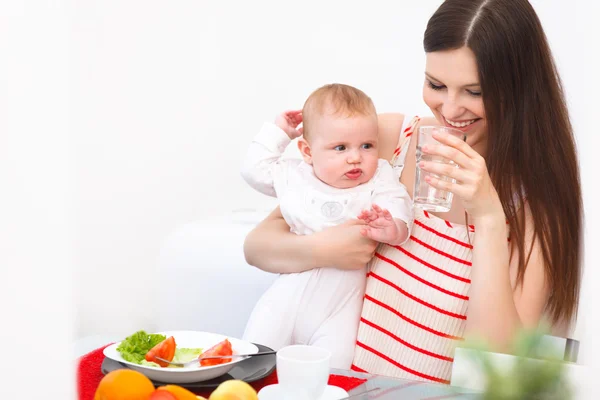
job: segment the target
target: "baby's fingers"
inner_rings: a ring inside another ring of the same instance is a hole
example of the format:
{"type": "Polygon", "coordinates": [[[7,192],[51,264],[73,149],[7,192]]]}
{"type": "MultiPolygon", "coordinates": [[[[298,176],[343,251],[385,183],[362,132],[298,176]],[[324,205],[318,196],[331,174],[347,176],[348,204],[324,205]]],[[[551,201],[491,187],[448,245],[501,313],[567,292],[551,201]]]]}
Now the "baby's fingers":
{"type": "Polygon", "coordinates": [[[394,219],[393,218],[390,212],[388,211],[390,210],[384,209],[383,211],[383,215],[385,219],[390,220],[394,219]]]}
{"type": "Polygon", "coordinates": [[[371,211],[370,213],[369,211],[369,222],[371,222],[375,221],[380,218],[380,215],[376,212],[375,211],[371,211]]]}
{"type": "Polygon", "coordinates": [[[300,110],[288,110],[284,111],[284,114],[291,117],[294,116],[300,115],[300,119],[301,118],[302,112],[301,108],[300,110]]]}
{"type": "Polygon", "coordinates": [[[375,204],[373,204],[372,207],[375,212],[380,216],[381,216],[386,219],[391,220],[392,218],[391,213],[386,209],[384,209],[379,206],[375,204]]]}
{"type": "Polygon", "coordinates": [[[364,209],[358,217],[358,219],[360,219],[368,223],[372,221],[374,218],[372,214],[372,212],[365,210],[364,209]]]}
{"type": "Polygon", "coordinates": [[[360,229],[360,231],[361,235],[370,239],[375,240],[373,237],[371,228],[367,227],[360,229]]]}
{"type": "Polygon", "coordinates": [[[287,119],[292,123],[296,125],[300,124],[303,121],[302,110],[289,110],[284,113],[287,119]]]}

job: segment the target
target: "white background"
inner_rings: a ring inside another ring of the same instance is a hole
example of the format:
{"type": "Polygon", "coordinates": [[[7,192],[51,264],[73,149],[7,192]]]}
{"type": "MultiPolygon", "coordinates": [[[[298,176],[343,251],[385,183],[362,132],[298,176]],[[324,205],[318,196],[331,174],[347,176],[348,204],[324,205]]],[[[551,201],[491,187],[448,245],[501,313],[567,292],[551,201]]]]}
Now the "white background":
{"type": "Polygon", "coordinates": [[[80,4],[76,10],[72,35],[74,48],[73,127],[77,161],[76,187],[79,267],[77,273],[77,336],[103,332],[126,334],[142,326],[152,330],[153,270],[161,241],[171,231],[183,223],[241,208],[273,208],[275,201],[251,189],[239,176],[240,159],[263,122],[286,108],[300,108],[311,91],[328,82],[342,82],[358,86],[373,98],[379,111],[427,112],[420,98],[424,65],[422,38],[426,22],[440,1],[406,2],[401,7],[394,1],[363,3],[309,1],[305,2],[220,2],[192,1],[170,2],[168,8],[163,1],[125,2],[117,0],[80,4]],[[107,286],[113,295],[107,296],[107,286]]]}
{"type": "MultiPolygon", "coordinates": [[[[357,86],[372,96],[379,112],[427,113],[420,95],[424,62],[421,39],[427,20],[441,1],[257,1],[137,1],[64,2],[4,2],[0,4],[0,255],[2,320],[0,337],[21,360],[48,354],[60,366],[38,376],[48,398],[69,398],[72,387],[58,384],[70,376],[67,350],[71,339],[91,334],[126,334],[141,327],[152,328],[151,313],[157,252],[163,238],[182,223],[243,208],[271,209],[275,202],[249,189],[239,177],[239,160],[260,124],[285,108],[299,108],[310,91],[327,82],[342,82],[357,86]]],[[[577,336],[582,340],[582,360],[592,363],[593,333],[599,329],[591,303],[599,300],[593,286],[598,280],[598,231],[597,158],[598,67],[596,38],[600,36],[590,3],[583,1],[537,0],[533,2],[549,38],[565,86],[580,152],[586,214],[586,276],[577,336]]],[[[10,378],[6,364],[0,362],[0,382],[10,378]]]]}

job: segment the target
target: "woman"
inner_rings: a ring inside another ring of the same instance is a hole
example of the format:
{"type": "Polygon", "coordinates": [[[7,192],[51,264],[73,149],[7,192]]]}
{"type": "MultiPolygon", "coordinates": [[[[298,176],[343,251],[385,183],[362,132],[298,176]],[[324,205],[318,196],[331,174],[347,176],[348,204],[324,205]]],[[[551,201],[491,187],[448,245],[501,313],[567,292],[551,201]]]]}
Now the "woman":
{"type": "MultiPolygon", "coordinates": [[[[443,125],[457,127],[466,133],[466,143],[446,135],[438,138],[443,145],[422,149],[425,154],[441,155],[454,161],[460,168],[426,162],[420,168],[456,179],[454,184],[430,178],[429,185],[455,193],[451,211],[439,215],[416,210],[411,239],[401,247],[380,246],[371,262],[353,366],[358,371],[449,383],[454,345],[465,336],[481,336],[500,350],[506,349],[519,329],[537,327],[541,321],[548,321],[556,332],[566,329],[576,314],[580,286],[581,196],[574,140],[560,82],[541,24],[528,0],[446,0],[432,16],[425,31],[426,68],[423,97],[435,118],[412,118],[397,114],[381,115],[379,120],[381,157],[389,159],[402,171],[400,179],[412,195],[415,172],[415,131],[422,125],[443,125]]],[[[246,238],[245,249],[247,262],[269,272],[288,273],[321,267],[358,268],[368,262],[378,246],[360,235],[360,221],[339,226],[311,236],[292,235],[277,209],[246,238]]]]}

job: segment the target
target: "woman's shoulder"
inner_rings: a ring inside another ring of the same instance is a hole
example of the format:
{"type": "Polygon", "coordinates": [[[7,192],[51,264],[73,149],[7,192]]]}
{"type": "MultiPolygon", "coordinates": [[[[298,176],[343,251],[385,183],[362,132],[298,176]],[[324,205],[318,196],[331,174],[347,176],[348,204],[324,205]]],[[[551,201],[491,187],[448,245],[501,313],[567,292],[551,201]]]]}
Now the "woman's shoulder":
{"type": "MultiPolygon", "coordinates": [[[[398,145],[402,128],[406,118],[412,119],[414,117],[398,113],[383,113],[378,115],[380,158],[388,160],[392,158],[394,150],[398,145]]],[[[417,125],[433,125],[437,124],[435,117],[425,117],[420,119],[417,125]]]]}
{"type": "MultiPolygon", "coordinates": [[[[382,113],[378,115],[378,124],[380,135],[385,136],[398,136],[404,123],[406,118],[413,118],[404,114],[398,113],[382,113]]],[[[418,125],[433,125],[437,124],[437,120],[432,116],[427,116],[425,117],[419,117],[418,125]]]]}
{"type": "Polygon", "coordinates": [[[378,114],[378,124],[379,146],[379,157],[387,160],[391,160],[398,141],[403,122],[405,117],[403,114],[395,113],[385,113],[381,114],[378,114]]]}
{"type": "Polygon", "coordinates": [[[380,135],[386,135],[388,136],[394,133],[398,134],[403,124],[404,120],[406,116],[400,113],[382,113],[378,115],[378,126],[380,135]]]}
{"type": "Polygon", "coordinates": [[[440,123],[438,123],[436,118],[432,116],[428,116],[426,117],[422,117],[418,123],[417,126],[424,126],[433,125],[437,125],[440,123]]]}

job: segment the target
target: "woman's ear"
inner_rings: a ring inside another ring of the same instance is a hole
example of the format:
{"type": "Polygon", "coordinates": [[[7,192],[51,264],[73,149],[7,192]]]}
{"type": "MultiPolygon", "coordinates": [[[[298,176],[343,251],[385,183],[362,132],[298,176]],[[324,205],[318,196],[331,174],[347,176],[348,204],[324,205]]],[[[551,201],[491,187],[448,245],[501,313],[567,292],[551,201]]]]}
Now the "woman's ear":
{"type": "Polygon", "coordinates": [[[304,160],[307,164],[312,165],[312,158],[310,144],[302,137],[298,139],[298,147],[302,156],[304,160]]]}

